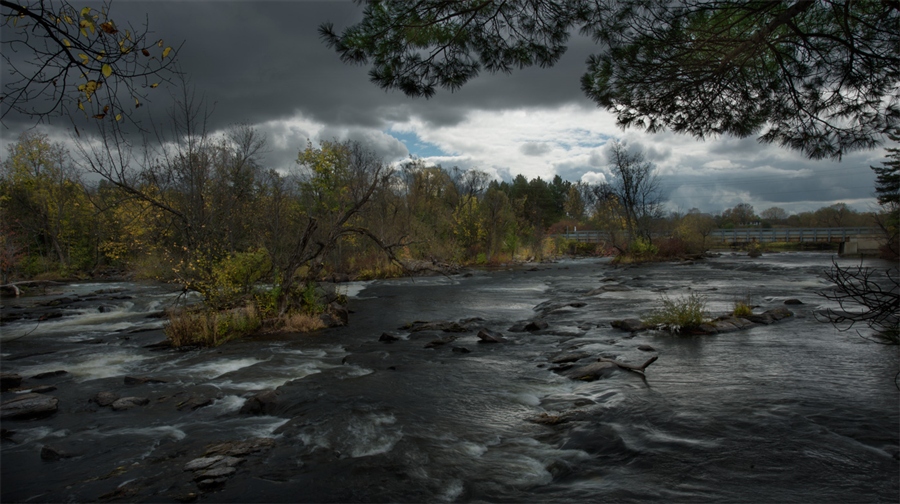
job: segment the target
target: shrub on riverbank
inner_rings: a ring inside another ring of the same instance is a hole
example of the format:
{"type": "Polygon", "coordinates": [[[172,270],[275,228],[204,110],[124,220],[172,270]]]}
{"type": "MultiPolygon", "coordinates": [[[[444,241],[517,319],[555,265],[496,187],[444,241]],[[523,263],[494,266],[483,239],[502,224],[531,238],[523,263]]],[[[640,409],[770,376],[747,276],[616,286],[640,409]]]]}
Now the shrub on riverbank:
{"type": "Polygon", "coordinates": [[[708,317],[705,300],[700,294],[691,293],[686,296],[672,299],[664,294],[660,297],[661,307],[655,310],[644,320],[645,324],[653,326],[673,332],[679,332],[683,330],[697,327],[707,321],[708,317]]]}

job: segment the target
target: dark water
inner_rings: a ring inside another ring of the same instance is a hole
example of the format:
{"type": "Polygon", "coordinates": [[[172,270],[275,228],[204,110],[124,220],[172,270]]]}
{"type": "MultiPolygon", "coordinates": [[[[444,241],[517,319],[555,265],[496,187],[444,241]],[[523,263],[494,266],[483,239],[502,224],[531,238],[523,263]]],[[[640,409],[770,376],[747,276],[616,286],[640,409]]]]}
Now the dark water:
{"type": "MultiPolygon", "coordinates": [[[[174,501],[198,492],[183,464],[200,456],[211,442],[274,437],[274,447],[247,458],[220,490],[200,495],[199,501],[464,502],[708,501],[897,502],[900,396],[893,380],[898,370],[898,347],[879,346],[815,320],[815,312],[829,306],[816,293],[828,287],[821,275],[832,259],[824,253],[773,254],[755,260],[731,255],[689,264],[614,268],[599,260],[566,261],[529,270],[478,272],[469,277],[386,281],[346,286],[353,311],[350,326],[309,335],[268,336],[195,352],[153,351],[142,346],[162,339],[159,320],[145,318],[172,297],[154,286],[120,285],[135,296],[100,314],[86,306],[48,324],[11,323],[2,328],[2,370],[27,376],[64,368],[70,374],[25,385],[56,384],[61,411],[43,420],[2,422],[14,434],[2,443],[2,501],[174,501]],[[658,305],[661,293],[675,296],[694,291],[702,294],[715,315],[729,310],[735,300],[749,296],[759,311],[783,305],[785,298],[801,299],[792,318],[770,326],[707,337],[676,337],[655,331],[631,335],[608,326],[611,320],[640,316],[658,305]],[[636,363],[658,354],[644,378],[624,371],[595,382],[572,381],[549,370],[549,358],[575,350],[636,363]],[[474,331],[455,333],[456,341],[429,349],[426,344],[449,333],[399,331],[398,326],[416,320],[484,319],[473,324],[502,332],[511,342],[480,345],[474,331]],[[151,398],[149,405],[118,413],[88,402],[103,389],[151,398]],[[250,393],[277,387],[278,404],[270,415],[242,415],[238,411],[250,393]],[[507,332],[513,322],[538,318],[550,325],[535,334],[507,332]],[[40,450],[47,443],[77,455],[57,461],[41,460],[40,450]],[[213,404],[193,411],[176,407],[190,397],[213,398],[213,404]],[[125,375],[158,377],[167,383],[124,386],[125,375]],[[377,340],[385,330],[403,338],[388,345],[377,340]],[[541,414],[560,417],[554,426],[534,422],[541,414]],[[585,294],[605,284],[619,289],[591,296],[585,294]],[[656,352],[639,351],[638,345],[651,345],[656,352]]],[[[108,286],[68,286],[83,293],[108,286]]]]}

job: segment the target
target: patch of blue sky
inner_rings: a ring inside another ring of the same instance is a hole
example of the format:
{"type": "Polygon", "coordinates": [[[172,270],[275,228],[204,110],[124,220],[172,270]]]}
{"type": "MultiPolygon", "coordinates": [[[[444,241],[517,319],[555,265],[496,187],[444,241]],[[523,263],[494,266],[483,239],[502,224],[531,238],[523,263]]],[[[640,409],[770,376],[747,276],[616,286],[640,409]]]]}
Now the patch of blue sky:
{"type": "Polygon", "coordinates": [[[452,154],[446,152],[436,145],[432,143],[424,141],[414,132],[385,131],[385,133],[392,136],[404,144],[411,155],[421,158],[425,158],[443,156],[449,156],[452,154]]]}
{"type": "Polygon", "coordinates": [[[590,148],[603,146],[612,136],[581,128],[573,128],[575,129],[566,130],[562,140],[558,140],[557,143],[566,150],[570,150],[574,147],[585,147],[590,148]]]}

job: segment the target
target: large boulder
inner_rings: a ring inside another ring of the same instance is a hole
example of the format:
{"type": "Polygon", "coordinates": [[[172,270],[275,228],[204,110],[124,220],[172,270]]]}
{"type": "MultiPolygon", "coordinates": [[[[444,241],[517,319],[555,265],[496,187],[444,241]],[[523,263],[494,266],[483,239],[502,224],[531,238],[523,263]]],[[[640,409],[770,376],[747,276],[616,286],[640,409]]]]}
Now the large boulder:
{"type": "Polygon", "coordinates": [[[29,419],[46,417],[56,412],[58,408],[58,400],[56,397],[44,395],[36,393],[27,393],[0,404],[0,419],[29,419]]]}

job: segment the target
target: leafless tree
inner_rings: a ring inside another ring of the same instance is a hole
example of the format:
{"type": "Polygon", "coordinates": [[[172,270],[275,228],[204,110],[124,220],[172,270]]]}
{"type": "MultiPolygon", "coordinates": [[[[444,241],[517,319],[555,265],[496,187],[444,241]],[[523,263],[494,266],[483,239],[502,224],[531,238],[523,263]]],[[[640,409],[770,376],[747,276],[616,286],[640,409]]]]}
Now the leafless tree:
{"type": "Polygon", "coordinates": [[[874,331],[875,338],[866,337],[859,333],[862,337],[884,344],[897,345],[900,341],[900,275],[897,268],[889,268],[885,270],[860,266],[856,267],[841,267],[834,260],[831,269],[825,272],[825,277],[835,286],[820,293],[824,298],[838,303],[840,310],[829,309],[821,316],[843,331],[849,330],[858,324],[864,324],[874,331]]]}
{"type": "Polygon", "coordinates": [[[646,160],[640,149],[627,147],[618,141],[613,141],[607,149],[608,166],[614,177],[606,192],[615,197],[618,202],[630,241],[639,238],[651,241],[651,222],[662,217],[664,198],[654,171],[654,165],[646,160]]]}

